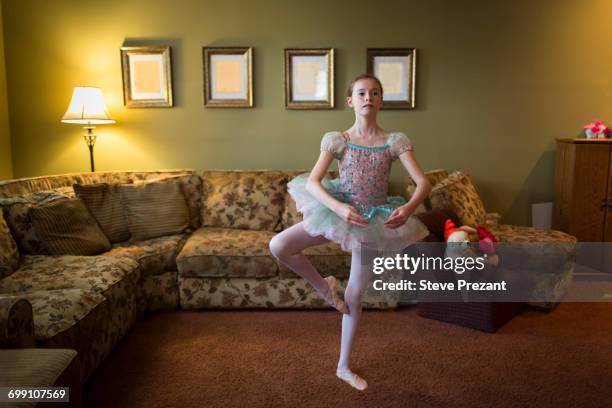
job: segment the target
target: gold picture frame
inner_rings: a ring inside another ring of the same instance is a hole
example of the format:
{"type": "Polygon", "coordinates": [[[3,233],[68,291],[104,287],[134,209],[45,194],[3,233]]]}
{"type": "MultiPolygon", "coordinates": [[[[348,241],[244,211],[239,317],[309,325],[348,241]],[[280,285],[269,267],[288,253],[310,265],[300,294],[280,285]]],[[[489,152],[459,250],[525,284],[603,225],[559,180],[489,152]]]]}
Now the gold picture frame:
{"type": "Polygon", "coordinates": [[[205,107],[232,108],[253,108],[253,65],[252,61],[253,47],[202,47],[204,86],[203,99],[205,107]]]}
{"type": "Polygon", "coordinates": [[[377,77],[381,82],[383,86],[383,104],[382,109],[414,109],[416,105],[415,96],[416,72],[416,48],[368,48],[366,53],[367,57],[367,63],[366,72],[377,77]]]}
{"type": "Polygon", "coordinates": [[[156,46],[129,46],[121,47],[121,54],[123,87],[124,105],[129,108],[172,107],[173,103],[171,57],[171,47],[167,45],[160,45],[156,46]]]}
{"type": "Polygon", "coordinates": [[[285,49],[284,75],[285,79],[285,109],[334,109],[334,48],[299,49],[295,48],[285,49]]]}

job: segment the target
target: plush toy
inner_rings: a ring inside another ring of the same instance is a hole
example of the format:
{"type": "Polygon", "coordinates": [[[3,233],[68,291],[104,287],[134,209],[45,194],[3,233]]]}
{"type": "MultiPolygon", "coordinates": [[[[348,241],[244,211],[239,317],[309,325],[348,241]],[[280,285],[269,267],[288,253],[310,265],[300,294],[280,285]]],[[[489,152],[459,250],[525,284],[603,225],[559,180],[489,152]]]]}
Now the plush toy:
{"type": "Polygon", "coordinates": [[[583,127],[586,138],[590,139],[599,138],[611,138],[612,130],[600,120],[597,120],[592,123],[587,124],[583,127]]]}
{"type": "Polygon", "coordinates": [[[479,239],[479,248],[481,252],[487,255],[487,263],[491,265],[497,266],[499,262],[498,254],[497,256],[496,252],[496,248],[495,244],[498,242],[496,238],[489,230],[482,226],[478,226],[477,231],[479,239]]]}
{"type": "Polygon", "coordinates": [[[451,219],[447,219],[445,222],[445,228],[444,237],[447,244],[445,254],[445,258],[453,258],[464,257],[464,258],[477,256],[476,252],[471,247],[468,233],[476,233],[477,231],[473,228],[468,226],[464,226],[457,228],[451,219]]]}
{"type": "Polygon", "coordinates": [[[463,242],[470,242],[468,238],[469,238],[468,233],[475,233],[478,231],[473,228],[468,226],[464,226],[457,228],[451,219],[447,219],[445,222],[445,228],[444,237],[446,242],[460,243],[463,242]]]}
{"type": "Polygon", "coordinates": [[[496,251],[495,245],[497,241],[496,237],[487,229],[479,225],[477,229],[467,226],[456,227],[452,220],[447,219],[445,223],[445,241],[447,242],[446,257],[454,258],[459,257],[475,257],[485,255],[486,260],[486,264],[493,266],[498,266],[499,260],[496,251]],[[478,248],[481,254],[474,250],[470,244],[469,234],[477,234],[479,242],[478,248]]]}

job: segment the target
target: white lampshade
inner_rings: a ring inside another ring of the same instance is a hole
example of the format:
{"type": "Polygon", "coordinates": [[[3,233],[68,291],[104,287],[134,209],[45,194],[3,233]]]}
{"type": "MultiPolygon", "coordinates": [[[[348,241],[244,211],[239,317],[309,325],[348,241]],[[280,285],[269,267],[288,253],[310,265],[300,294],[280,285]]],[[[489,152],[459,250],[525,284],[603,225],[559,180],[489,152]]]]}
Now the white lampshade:
{"type": "Polygon", "coordinates": [[[75,87],[73,93],[71,101],[68,108],[61,121],[65,123],[86,124],[90,125],[115,123],[108,113],[104,103],[101,89],[94,87],[75,87]]]}

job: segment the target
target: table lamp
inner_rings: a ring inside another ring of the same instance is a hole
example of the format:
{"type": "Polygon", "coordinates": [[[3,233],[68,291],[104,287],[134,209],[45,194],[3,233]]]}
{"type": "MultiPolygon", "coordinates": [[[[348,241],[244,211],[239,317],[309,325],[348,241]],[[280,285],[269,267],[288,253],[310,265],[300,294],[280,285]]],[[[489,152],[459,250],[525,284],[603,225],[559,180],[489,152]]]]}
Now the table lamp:
{"type": "Polygon", "coordinates": [[[104,103],[101,89],[94,87],[74,87],[73,94],[69,106],[62,119],[61,122],[65,123],[84,124],[87,132],[84,136],[85,141],[90,151],[90,159],[91,171],[95,172],[93,151],[96,138],[93,132],[94,125],[115,123],[108,113],[104,103]]]}

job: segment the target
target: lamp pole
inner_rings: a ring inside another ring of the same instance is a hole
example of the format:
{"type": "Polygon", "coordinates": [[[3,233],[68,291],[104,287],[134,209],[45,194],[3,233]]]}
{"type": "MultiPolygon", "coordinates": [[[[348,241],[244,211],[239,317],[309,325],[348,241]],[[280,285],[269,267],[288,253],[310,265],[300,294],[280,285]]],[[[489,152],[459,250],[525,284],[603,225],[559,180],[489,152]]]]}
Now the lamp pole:
{"type": "Polygon", "coordinates": [[[88,131],[87,132],[84,136],[85,141],[89,149],[90,157],[90,164],[91,172],[95,172],[94,159],[94,154],[93,154],[96,137],[93,133],[94,126],[87,126],[84,128],[88,131]]]}

